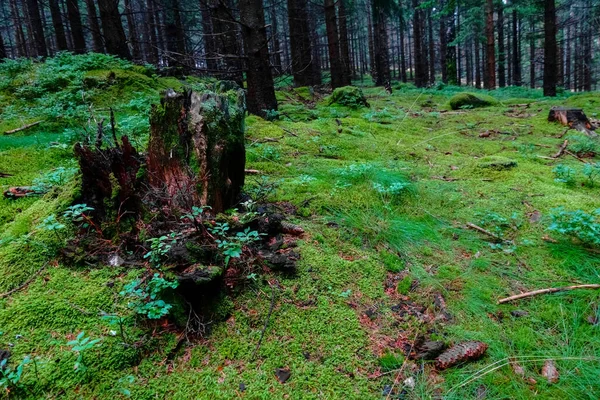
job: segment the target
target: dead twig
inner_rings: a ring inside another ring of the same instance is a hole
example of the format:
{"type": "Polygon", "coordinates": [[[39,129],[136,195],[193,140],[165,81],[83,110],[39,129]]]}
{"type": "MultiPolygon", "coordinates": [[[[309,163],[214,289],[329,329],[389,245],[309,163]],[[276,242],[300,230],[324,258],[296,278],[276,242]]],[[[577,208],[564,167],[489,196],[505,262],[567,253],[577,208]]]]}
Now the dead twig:
{"type": "Polygon", "coordinates": [[[10,296],[15,293],[25,288],[46,268],[47,264],[46,262],[40,269],[36,272],[27,280],[21,285],[7,292],[0,294],[0,299],[3,298],[10,296]]]}
{"type": "Polygon", "coordinates": [[[12,130],[5,131],[4,134],[8,135],[9,134],[13,134],[30,128],[38,125],[43,122],[45,121],[41,120],[40,120],[23,126],[12,130]]]}
{"type": "Polygon", "coordinates": [[[276,282],[275,285],[270,285],[271,287],[272,293],[271,302],[270,306],[269,311],[265,320],[265,323],[263,328],[258,342],[253,352],[251,357],[251,361],[253,361],[260,347],[270,320],[274,307],[275,303],[275,288],[272,286],[277,286],[276,282]]]}
{"type": "Polygon", "coordinates": [[[284,132],[292,136],[297,137],[298,137],[298,135],[292,131],[288,129],[285,128],[281,128],[284,132]]]}
{"type": "Polygon", "coordinates": [[[568,150],[565,150],[565,153],[575,158],[579,161],[585,163],[587,163],[588,162],[578,156],[574,153],[568,150]]]}
{"type": "Polygon", "coordinates": [[[259,170],[253,169],[245,169],[245,173],[249,175],[255,175],[262,174],[263,172],[259,170]]]}
{"type": "Polygon", "coordinates": [[[568,140],[564,140],[563,144],[560,147],[557,153],[551,157],[555,159],[560,157],[564,154],[566,149],[568,145],[568,140]]]}
{"type": "Polygon", "coordinates": [[[479,226],[469,222],[469,223],[466,224],[467,228],[474,230],[475,230],[488,236],[489,236],[497,241],[502,242],[511,242],[507,240],[506,240],[495,234],[479,226]]]}
{"type": "Polygon", "coordinates": [[[600,289],[600,284],[584,284],[582,285],[577,285],[555,288],[540,289],[538,290],[527,292],[512,296],[498,300],[497,304],[502,304],[516,300],[536,296],[541,294],[561,292],[562,291],[568,291],[578,289],[600,289]]]}

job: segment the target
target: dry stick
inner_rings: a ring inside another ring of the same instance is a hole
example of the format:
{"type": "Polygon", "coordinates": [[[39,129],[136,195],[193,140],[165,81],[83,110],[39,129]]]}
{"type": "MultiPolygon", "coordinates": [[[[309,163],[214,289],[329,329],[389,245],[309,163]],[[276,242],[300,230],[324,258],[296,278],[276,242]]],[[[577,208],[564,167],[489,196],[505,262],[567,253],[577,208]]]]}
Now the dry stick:
{"type": "Polygon", "coordinates": [[[0,299],[3,298],[7,297],[23,289],[29,285],[45,268],[46,268],[47,264],[46,262],[39,270],[21,285],[7,292],[0,294],[0,299]]]}
{"type": "Polygon", "coordinates": [[[568,150],[566,150],[565,153],[569,155],[570,155],[575,158],[579,161],[587,164],[587,161],[586,161],[575,154],[568,150]]]}
{"type": "Polygon", "coordinates": [[[281,128],[282,130],[292,136],[297,137],[298,137],[298,135],[292,131],[288,129],[284,128],[281,128]]]}
{"type": "Polygon", "coordinates": [[[251,357],[251,361],[253,361],[261,345],[264,335],[269,323],[271,315],[273,311],[275,303],[275,290],[272,285],[271,287],[272,293],[271,303],[269,311],[267,317],[266,317],[264,326],[261,332],[261,335],[256,347],[253,352],[251,357]]]}
{"type": "Polygon", "coordinates": [[[558,152],[553,156],[551,157],[555,159],[561,157],[564,153],[568,145],[568,140],[564,140],[563,144],[560,147],[558,152]]]}
{"type": "Polygon", "coordinates": [[[493,233],[481,227],[469,222],[465,225],[469,228],[475,230],[479,232],[487,235],[499,241],[504,242],[508,242],[510,241],[504,239],[493,233]]]}
{"type": "Polygon", "coordinates": [[[496,304],[501,304],[524,298],[532,297],[540,294],[553,293],[563,291],[568,291],[578,289],[600,289],[600,284],[582,284],[584,285],[565,286],[567,287],[552,288],[542,289],[523,293],[505,298],[499,300],[496,304]]]}
{"type": "Polygon", "coordinates": [[[28,129],[37,125],[45,121],[40,120],[23,126],[12,130],[5,131],[4,134],[11,134],[15,133],[28,129]]]}

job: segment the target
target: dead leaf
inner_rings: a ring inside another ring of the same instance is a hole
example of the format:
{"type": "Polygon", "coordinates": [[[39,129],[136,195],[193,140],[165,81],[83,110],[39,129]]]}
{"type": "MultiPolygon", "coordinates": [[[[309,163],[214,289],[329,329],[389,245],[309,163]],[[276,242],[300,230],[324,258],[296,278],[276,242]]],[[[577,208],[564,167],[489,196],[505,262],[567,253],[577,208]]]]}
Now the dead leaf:
{"type": "Polygon", "coordinates": [[[549,383],[554,383],[558,382],[559,378],[559,373],[555,364],[554,360],[546,360],[542,368],[541,375],[546,378],[549,383]]]}
{"type": "Polygon", "coordinates": [[[285,383],[291,376],[291,371],[287,368],[277,368],[275,372],[275,374],[280,383],[285,383]]]}
{"type": "Polygon", "coordinates": [[[511,362],[511,366],[515,374],[523,377],[525,375],[525,371],[523,367],[517,363],[515,362],[511,362]]]}

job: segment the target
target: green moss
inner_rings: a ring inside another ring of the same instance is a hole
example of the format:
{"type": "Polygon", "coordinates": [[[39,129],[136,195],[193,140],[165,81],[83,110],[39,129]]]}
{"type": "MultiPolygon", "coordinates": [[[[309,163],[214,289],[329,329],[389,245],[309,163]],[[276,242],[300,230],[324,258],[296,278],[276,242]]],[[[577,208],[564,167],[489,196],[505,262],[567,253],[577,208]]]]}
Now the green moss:
{"type": "Polygon", "coordinates": [[[367,101],[365,96],[360,88],[353,86],[346,86],[344,87],[336,88],[331,95],[328,100],[328,105],[336,104],[345,106],[351,108],[355,109],[365,107],[369,107],[369,103],[367,101]]]}
{"type": "Polygon", "coordinates": [[[486,107],[497,104],[497,100],[490,96],[482,94],[464,93],[458,93],[452,97],[449,101],[449,105],[452,110],[456,110],[464,108],[473,108],[486,107]]]}
{"type": "Polygon", "coordinates": [[[501,171],[499,170],[506,170],[514,168],[518,165],[516,161],[505,157],[495,156],[488,156],[481,158],[478,162],[478,167],[495,170],[501,171]]]}
{"type": "Polygon", "coordinates": [[[411,277],[410,276],[406,276],[399,282],[398,283],[396,289],[397,293],[404,295],[406,295],[409,293],[412,286],[413,281],[411,277]]]}

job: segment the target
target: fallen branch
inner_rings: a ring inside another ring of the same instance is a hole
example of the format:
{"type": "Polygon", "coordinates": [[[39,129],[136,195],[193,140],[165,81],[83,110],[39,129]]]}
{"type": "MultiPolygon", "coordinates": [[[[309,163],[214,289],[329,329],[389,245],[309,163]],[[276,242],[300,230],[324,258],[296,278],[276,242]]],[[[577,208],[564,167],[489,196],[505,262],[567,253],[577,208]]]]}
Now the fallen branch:
{"type": "Polygon", "coordinates": [[[14,176],[11,174],[0,172],[0,178],[4,178],[14,176]]]}
{"type": "Polygon", "coordinates": [[[262,174],[263,172],[259,170],[253,169],[245,169],[245,173],[249,175],[255,175],[262,174]]]}
{"type": "Polygon", "coordinates": [[[558,152],[553,156],[551,157],[555,159],[560,157],[564,154],[566,149],[568,145],[568,140],[564,140],[563,144],[560,147],[558,152]]]}
{"type": "Polygon", "coordinates": [[[4,134],[9,135],[7,134],[12,134],[28,129],[37,125],[38,125],[44,121],[40,120],[23,126],[12,130],[5,131],[4,134]]]}
{"type": "Polygon", "coordinates": [[[483,228],[472,223],[468,223],[466,224],[467,228],[475,230],[479,232],[487,235],[498,241],[503,242],[508,242],[510,241],[504,239],[497,235],[483,228]]]}
{"type": "Polygon", "coordinates": [[[578,289],[600,289],[600,284],[584,284],[582,285],[578,285],[563,287],[542,289],[523,293],[505,298],[498,300],[497,304],[501,304],[525,298],[527,298],[542,294],[550,293],[554,293],[564,291],[568,291],[578,289]]]}
{"type": "MultiPolygon", "coordinates": [[[[262,329],[260,337],[256,347],[253,352],[251,357],[251,361],[253,361],[261,345],[264,335],[269,323],[271,315],[273,311],[275,303],[275,288],[271,285],[272,294],[270,307],[267,315],[263,329],[262,329]]],[[[276,288],[279,285],[275,284],[276,288]]]]}
{"type": "Polygon", "coordinates": [[[10,187],[8,190],[4,191],[4,197],[7,198],[14,199],[31,196],[36,195],[42,195],[46,193],[45,191],[37,189],[33,187],[25,186],[21,187],[10,187]]]}
{"type": "Polygon", "coordinates": [[[292,131],[288,129],[284,128],[282,128],[282,130],[292,136],[297,137],[298,137],[298,135],[292,131]]]}
{"type": "Polygon", "coordinates": [[[570,155],[575,158],[579,161],[585,163],[587,163],[587,161],[581,158],[574,153],[568,150],[566,150],[565,153],[569,155],[570,155]]]}
{"type": "Polygon", "coordinates": [[[7,292],[0,294],[0,299],[7,297],[25,288],[46,268],[47,264],[46,262],[44,265],[27,280],[21,285],[7,292]]]}

